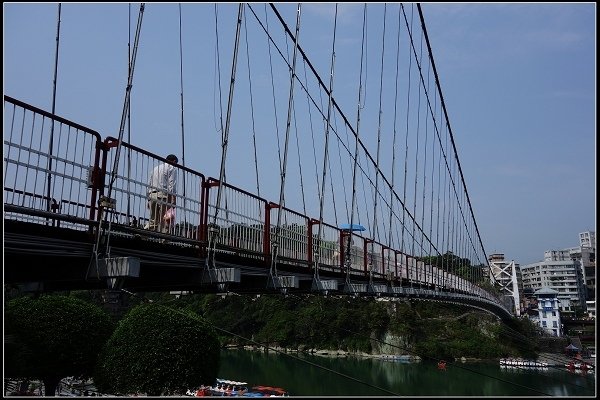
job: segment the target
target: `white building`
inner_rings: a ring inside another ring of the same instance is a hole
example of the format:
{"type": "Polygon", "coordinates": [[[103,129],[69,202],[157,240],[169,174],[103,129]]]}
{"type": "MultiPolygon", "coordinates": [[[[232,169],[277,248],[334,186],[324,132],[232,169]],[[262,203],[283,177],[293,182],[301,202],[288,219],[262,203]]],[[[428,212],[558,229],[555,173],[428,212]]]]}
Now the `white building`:
{"type": "Polygon", "coordinates": [[[592,301],[586,301],[587,311],[588,317],[592,319],[595,319],[596,311],[596,301],[594,300],[592,301]]]}
{"type": "Polygon", "coordinates": [[[534,294],[538,300],[538,322],[541,328],[545,330],[548,333],[554,336],[562,336],[561,323],[558,296],[558,292],[547,287],[544,287],[534,292],[534,294]]]}
{"type": "Polygon", "coordinates": [[[595,231],[588,231],[580,233],[580,246],[586,248],[590,248],[595,249],[596,247],[595,231]]]}
{"type": "Polygon", "coordinates": [[[493,277],[491,280],[497,285],[504,296],[510,298],[512,310],[515,315],[520,316],[521,314],[521,309],[520,278],[519,265],[515,264],[514,260],[509,262],[504,259],[504,254],[497,253],[495,254],[491,254],[488,258],[490,269],[490,273],[493,277]]]}
{"type": "Polygon", "coordinates": [[[557,291],[557,297],[561,312],[574,312],[576,307],[585,310],[586,304],[585,288],[581,266],[579,261],[571,259],[569,249],[558,251],[546,251],[544,261],[526,265],[520,267],[521,271],[523,287],[532,289],[536,291],[546,287],[557,291]]]}
{"type": "Polygon", "coordinates": [[[586,301],[595,300],[595,277],[596,273],[595,264],[595,258],[596,240],[594,231],[587,231],[579,234],[579,238],[580,246],[559,250],[545,251],[545,260],[559,261],[570,260],[579,261],[583,278],[586,301]]]}
{"type": "Polygon", "coordinates": [[[596,242],[594,230],[580,233],[580,254],[579,258],[581,261],[587,293],[587,301],[595,301],[596,297],[595,276],[596,276],[595,259],[596,242]]]}

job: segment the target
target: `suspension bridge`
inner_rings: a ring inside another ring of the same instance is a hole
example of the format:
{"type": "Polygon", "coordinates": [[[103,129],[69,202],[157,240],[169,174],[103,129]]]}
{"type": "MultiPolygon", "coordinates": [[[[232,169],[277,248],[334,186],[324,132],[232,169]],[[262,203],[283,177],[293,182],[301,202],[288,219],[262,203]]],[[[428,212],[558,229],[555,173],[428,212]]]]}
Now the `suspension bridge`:
{"type": "MultiPolygon", "coordinates": [[[[181,72],[181,163],[174,165],[177,170],[175,219],[165,231],[148,229],[150,219],[148,174],[167,157],[137,146],[134,139],[125,137],[131,112],[137,51],[143,38],[141,27],[146,6],[141,3],[129,55],[127,85],[118,135],[107,135],[61,116],[53,104],[50,111],[4,95],[4,282],[35,291],[86,289],[125,289],[133,291],[167,291],[273,293],[311,292],[321,294],[410,298],[459,303],[490,311],[502,318],[511,317],[510,306],[492,291],[493,281],[463,175],[420,4],[359,5],[362,25],[344,26],[338,15],[338,5],[329,5],[333,12],[331,32],[324,61],[311,59],[302,37],[311,33],[303,19],[302,6],[238,4],[231,19],[234,36],[229,58],[218,44],[219,30],[215,30],[216,70],[214,97],[219,97],[218,146],[211,151],[220,155],[219,176],[212,177],[186,165],[183,76],[181,72]],[[336,71],[354,55],[357,74],[352,80],[336,71]],[[351,47],[342,45],[351,28],[358,39],[351,47]],[[268,70],[252,64],[258,59],[269,60],[268,70]],[[230,68],[221,67],[220,60],[228,60],[230,68]],[[260,33],[262,40],[247,40],[260,33]],[[352,97],[344,88],[356,89],[352,97]]],[[[56,75],[58,68],[61,10],[58,6],[56,75]]],[[[182,62],[181,29],[182,8],[179,4],[180,58],[182,62]]],[[[219,27],[217,8],[214,4],[215,27],[219,27]]]]}

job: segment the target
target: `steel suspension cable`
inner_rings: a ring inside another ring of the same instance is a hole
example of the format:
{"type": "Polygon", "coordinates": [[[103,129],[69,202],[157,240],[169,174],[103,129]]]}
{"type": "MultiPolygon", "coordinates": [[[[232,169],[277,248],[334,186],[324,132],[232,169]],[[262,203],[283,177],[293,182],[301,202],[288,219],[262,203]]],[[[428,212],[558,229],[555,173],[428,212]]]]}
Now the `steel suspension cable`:
{"type": "Polygon", "coordinates": [[[296,144],[298,163],[300,183],[301,192],[303,208],[303,211],[305,215],[307,214],[306,205],[304,186],[302,167],[300,152],[299,138],[298,131],[296,113],[296,109],[294,105],[293,109],[294,131],[295,134],[296,144]]]}
{"type": "MultiPolygon", "coordinates": [[[[432,174],[431,181],[431,186],[430,209],[430,237],[432,237],[433,231],[433,220],[434,198],[434,194],[435,172],[435,142],[432,138],[432,150],[431,173],[432,174]]],[[[437,90],[434,93],[434,119],[436,118],[437,112],[437,90]]],[[[432,248],[430,243],[429,256],[432,256],[432,248]]]]}
{"type": "MultiPolygon", "coordinates": [[[[337,141],[338,159],[338,164],[340,168],[340,174],[342,178],[342,193],[346,193],[346,179],[344,175],[344,171],[342,159],[342,150],[340,147],[341,138],[339,136],[337,141]]],[[[339,223],[337,213],[335,194],[335,190],[333,186],[333,173],[331,170],[331,162],[329,162],[329,176],[332,177],[328,180],[331,184],[331,197],[333,200],[333,211],[335,218],[335,225],[339,227],[339,223]]],[[[344,204],[346,208],[346,222],[349,218],[348,211],[348,199],[344,195],[344,204]]],[[[336,113],[333,116],[333,121],[335,125],[335,131],[339,130],[338,129],[336,113]]],[[[346,140],[348,137],[348,127],[345,127],[346,135],[346,140]]]]}
{"type": "MultiPolygon", "coordinates": [[[[331,162],[332,161],[328,160],[327,167],[329,171],[329,180],[331,191],[332,197],[332,201],[331,203],[333,207],[335,226],[339,226],[338,222],[337,209],[335,196],[335,192],[333,182],[333,174],[331,168],[331,162]]],[[[339,142],[338,140],[338,144],[339,146],[339,142]]]]}
{"type": "MultiPolygon", "coordinates": [[[[426,114],[425,123],[425,137],[424,150],[423,173],[423,177],[422,196],[421,203],[422,207],[421,212],[422,219],[421,220],[421,226],[425,227],[425,204],[426,200],[427,166],[427,159],[428,137],[428,123],[429,119],[426,114]]],[[[426,253],[423,246],[424,244],[424,235],[421,235],[421,242],[420,246],[421,248],[422,254],[424,257],[426,253]]],[[[426,92],[430,91],[429,90],[430,79],[430,69],[429,67],[427,77],[427,87],[426,92]]]]}
{"type": "Polygon", "coordinates": [[[288,102],[288,108],[283,159],[283,164],[280,169],[281,173],[281,180],[279,201],[278,206],[277,223],[275,233],[275,240],[271,240],[272,253],[270,275],[273,280],[277,275],[278,242],[277,242],[281,225],[282,209],[285,205],[285,181],[287,165],[288,148],[292,110],[293,106],[294,84],[296,80],[296,65],[301,13],[301,3],[298,3],[296,17],[296,33],[294,43],[294,47],[292,64],[292,68],[290,72],[290,86],[288,102]]]}
{"type": "MultiPolygon", "coordinates": [[[[182,157],[182,166],[185,167],[186,166],[185,159],[185,142],[184,119],[184,102],[183,79],[183,57],[182,34],[182,20],[181,3],[179,3],[179,42],[180,64],[180,89],[181,111],[181,135],[182,157]]],[[[182,181],[183,185],[182,190],[183,188],[183,205],[184,229],[187,229],[187,212],[185,212],[187,199],[186,194],[186,188],[185,169],[183,170],[184,178],[182,181]]]]}
{"type": "MultiPolygon", "coordinates": [[[[409,57],[408,82],[407,100],[406,121],[405,146],[404,170],[403,191],[403,203],[406,204],[406,191],[408,159],[408,148],[409,126],[410,103],[411,81],[412,61],[412,57],[409,57]]],[[[405,254],[405,246],[404,233],[406,229],[405,219],[406,207],[403,207],[402,231],[401,248],[401,252],[405,254]]],[[[410,269],[407,267],[408,277],[410,280],[410,269]]],[[[412,286],[412,279],[411,281],[411,288],[412,286]]]]}
{"type": "MultiPolygon", "coordinates": [[[[450,272],[448,266],[447,259],[446,255],[448,246],[447,247],[446,224],[447,224],[446,219],[446,204],[447,206],[446,188],[450,186],[447,182],[448,180],[447,178],[449,174],[444,169],[443,192],[443,200],[442,223],[442,245],[441,249],[442,253],[442,268],[448,273],[450,272]]],[[[448,199],[450,196],[448,194],[448,199]]]]}
{"type": "MultiPolygon", "coordinates": [[[[294,104],[292,104],[293,109],[294,131],[295,135],[298,163],[300,183],[302,197],[303,211],[305,215],[307,214],[305,197],[303,177],[301,160],[300,153],[300,149],[298,133],[296,114],[296,108],[294,104]]],[[[289,53],[288,38],[286,35],[286,51],[289,59],[289,53]]]]}
{"type": "MultiPolygon", "coordinates": [[[[395,60],[396,58],[395,79],[394,105],[393,128],[392,151],[391,176],[390,184],[393,188],[395,181],[396,143],[397,131],[396,127],[397,119],[398,88],[399,68],[399,61],[400,57],[399,53],[400,49],[400,9],[399,7],[398,20],[397,44],[395,60]]],[[[392,230],[393,198],[393,192],[390,192],[390,200],[388,236],[388,247],[392,248],[392,230]]]]}
{"type": "MultiPolygon", "coordinates": [[[[221,76],[219,43],[218,22],[218,6],[215,2],[214,6],[215,26],[215,58],[216,64],[215,73],[218,79],[214,79],[214,85],[218,84],[219,120],[218,126],[216,126],[216,130],[221,136],[221,143],[224,144],[224,131],[223,118],[222,93],[221,76]]],[[[216,231],[217,227],[216,219],[217,213],[216,211],[212,225],[209,229],[208,236],[208,255],[205,261],[207,267],[209,267],[211,263],[211,254],[213,254],[216,246],[218,232],[216,231]]],[[[215,100],[216,90],[214,90],[213,97],[213,108],[215,100]]],[[[220,204],[216,204],[217,210],[220,204]]],[[[213,113],[217,113],[215,109],[213,113]]]]}
{"type": "MultiPolygon", "coordinates": [[[[185,142],[184,119],[184,102],[183,79],[183,57],[182,34],[182,22],[181,3],[179,3],[179,39],[180,71],[180,87],[181,121],[181,133],[182,155],[182,164],[185,168],[185,142]]],[[[185,179],[183,184],[183,195],[185,201],[185,179]]]]}
{"type": "Polygon", "coordinates": [[[360,69],[359,76],[359,89],[358,94],[357,117],[354,157],[352,180],[352,198],[350,212],[350,230],[347,235],[346,254],[345,260],[346,266],[346,281],[349,282],[349,277],[351,262],[352,229],[354,222],[354,211],[356,203],[356,179],[358,159],[359,138],[360,126],[360,117],[362,94],[362,82],[364,59],[366,25],[367,7],[366,2],[363,7],[363,23],[361,47],[360,69]]]}
{"type": "MultiPolygon", "coordinates": [[[[221,144],[225,141],[225,133],[223,122],[223,109],[222,90],[221,77],[220,58],[218,26],[219,26],[218,17],[218,9],[217,4],[214,5],[215,25],[215,40],[216,62],[217,66],[216,71],[218,78],[215,82],[216,84],[218,81],[219,105],[219,126],[216,131],[221,133],[221,144]]],[[[225,197],[225,205],[226,219],[228,219],[229,212],[228,210],[227,197],[225,197]]],[[[225,182],[226,180],[226,171],[224,171],[222,181],[225,182]]],[[[216,240],[212,242],[214,247],[216,245],[216,240]]],[[[210,248],[211,241],[209,237],[209,250],[210,248]]],[[[214,225],[213,223],[213,228],[215,228],[216,220],[214,225]]]]}
{"type": "MultiPolygon", "coordinates": [[[[61,3],[58,4],[57,19],[56,48],[55,51],[54,76],[53,81],[52,104],[52,114],[55,115],[56,97],[57,78],[58,72],[59,49],[60,39],[61,8],[61,3]]],[[[47,186],[46,190],[47,198],[46,211],[50,213],[51,207],[51,191],[52,181],[51,177],[53,153],[54,129],[54,119],[52,119],[50,136],[49,140],[48,163],[47,186]]]]}
{"type": "MultiPolygon", "coordinates": [[[[417,188],[419,172],[418,168],[419,154],[419,139],[420,133],[421,111],[421,85],[418,85],[417,108],[417,116],[415,136],[416,143],[415,156],[415,176],[413,194],[413,214],[416,219],[417,217],[417,188]]],[[[412,248],[411,252],[413,256],[416,254],[415,249],[415,223],[413,223],[413,235],[412,248]]],[[[418,267],[415,271],[417,275],[416,276],[418,281],[418,267]]],[[[420,57],[422,57],[422,45],[421,48],[421,52],[420,57]]]]}
{"type": "MultiPolygon", "coordinates": [[[[329,181],[331,190],[332,198],[332,204],[333,208],[335,225],[339,226],[337,211],[335,191],[333,181],[333,175],[331,167],[331,160],[328,160],[329,177],[330,175],[329,181]]],[[[335,128],[333,129],[336,133],[338,129],[336,114],[334,113],[333,119],[335,128]]],[[[339,144],[340,146],[341,137],[340,139],[338,135],[337,145],[338,151],[338,157],[340,157],[339,154],[340,149],[339,144]]],[[[345,188],[343,172],[342,168],[342,187],[345,188]]],[[[341,159],[339,164],[341,168],[341,159]]]]}
{"type": "MultiPolygon", "coordinates": [[[[127,153],[127,194],[128,192],[127,201],[127,213],[128,223],[131,223],[130,217],[131,215],[130,197],[131,191],[131,155],[132,149],[128,146],[127,153]]],[[[128,77],[131,72],[131,4],[128,4],[128,71],[128,77]]],[[[129,102],[127,112],[127,121],[128,143],[131,143],[131,105],[129,102]]]]}
{"type": "Polygon", "coordinates": [[[216,131],[221,133],[221,140],[223,143],[224,137],[223,112],[222,107],[222,90],[221,79],[220,56],[219,46],[218,21],[218,9],[217,4],[214,4],[215,26],[215,47],[216,71],[217,79],[214,80],[215,84],[219,83],[218,84],[219,104],[219,125],[216,131]]]}
{"type": "MultiPolygon", "coordinates": [[[[225,171],[229,134],[231,115],[233,100],[237,62],[238,50],[239,50],[240,30],[242,20],[244,4],[240,3],[238,8],[238,12],[234,48],[230,83],[228,101],[225,125],[225,129],[223,133],[221,161],[220,166],[219,181],[215,209],[215,213],[213,216],[213,226],[216,226],[218,213],[220,208],[221,199],[223,190],[223,184],[225,180],[225,171]]],[[[210,234],[214,246],[216,246],[214,239],[215,232],[211,229],[210,234]]],[[[209,245],[211,241],[209,238],[209,245]]]]}
{"type": "Polygon", "coordinates": [[[383,25],[382,36],[381,66],[380,77],[379,107],[378,118],[377,146],[376,159],[375,188],[374,205],[373,218],[373,239],[379,240],[379,234],[377,220],[378,191],[379,181],[379,170],[380,154],[381,132],[382,103],[383,83],[384,62],[385,46],[386,21],[387,9],[387,4],[384,3],[383,25]]]}
{"type": "MultiPolygon", "coordinates": [[[[279,162],[279,169],[281,174],[282,166],[282,162],[279,136],[278,117],[276,102],[273,74],[273,70],[271,50],[271,41],[269,36],[267,35],[267,40],[269,57],[269,61],[271,82],[272,94],[274,113],[275,127],[276,131],[279,162]]],[[[268,20],[267,7],[265,3],[264,7],[265,13],[265,21],[267,33],[269,32],[268,20]]]]}
{"type": "MultiPolygon", "coordinates": [[[[318,196],[320,196],[320,189],[318,173],[318,169],[316,155],[316,148],[315,144],[313,124],[311,108],[310,103],[310,96],[307,89],[305,90],[307,99],[307,106],[309,114],[309,117],[311,136],[313,152],[313,156],[315,171],[315,181],[317,184],[318,196]]],[[[306,69],[306,60],[303,60],[304,72],[305,86],[308,87],[308,83],[306,69]]]]}
{"type": "MultiPolygon", "coordinates": [[[[372,183],[371,173],[370,169],[373,164],[367,164],[367,171],[362,170],[362,163],[361,165],[361,169],[363,173],[361,176],[361,180],[363,200],[365,207],[367,226],[368,232],[373,232],[371,225],[371,221],[367,199],[367,190],[365,190],[365,175],[368,181],[372,183]]],[[[373,184],[371,188],[372,192],[374,189],[373,184]]]]}
{"type": "MultiPolygon", "coordinates": [[[[247,22],[245,15],[245,6],[244,9],[244,22],[245,38],[247,61],[248,77],[250,96],[250,104],[252,125],[253,139],[254,160],[255,166],[256,183],[257,193],[258,197],[260,197],[260,193],[259,174],[257,157],[256,134],[254,113],[253,98],[252,83],[251,76],[250,59],[250,55],[248,43],[247,22]]],[[[262,210],[259,210],[259,213],[262,213],[262,210]]]]}
{"type": "MultiPolygon", "coordinates": [[[[338,157],[341,175],[342,179],[342,193],[346,194],[346,183],[343,164],[342,159],[342,155],[340,145],[341,139],[338,139],[337,143],[338,153],[338,157]]],[[[349,221],[349,212],[347,196],[343,195],[346,213],[346,221],[349,221]]],[[[346,140],[345,146],[347,143],[349,138],[347,126],[345,126],[346,140]]],[[[337,131],[337,118],[334,118],[337,131]]],[[[333,192],[334,204],[335,206],[335,196],[333,192]]],[[[338,223],[336,215],[336,227],[338,223]]],[[[332,193],[333,191],[333,181],[332,183],[332,193]]]]}
{"type": "MultiPolygon", "coordinates": [[[[138,48],[145,3],[141,3],[139,12],[134,43],[134,47],[131,59],[131,66],[125,93],[125,97],[119,132],[114,163],[110,181],[109,181],[107,198],[110,199],[112,194],[113,186],[118,174],[118,169],[120,157],[120,153],[122,146],[122,141],[129,108],[132,85],[136,58],[138,48]]],[[[94,250],[94,253],[97,259],[103,229],[99,226],[96,233],[96,242],[94,250]]],[[[110,248],[109,245],[112,222],[111,219],[106,232],[105,253],[108,257],[110,248]]],[[[104,213],[104,219],[106,220],[108,214],[104,213]]],[[[102,214],[98,220],[102,221],[102,214]]],[[[101,206],[100,211],[104,210],[101,206]]]]}
{"type": "Polygon", "coordinates": [[[321,185],[321,190],[319,220],[319,225],[317,239],[317,256],[315,260],[315,276],[318,280],[319,272],[321,242],[323,221],[323,212],[325,193],[325,187],[327,175],[328,156],[329,134],[330,121],[331,117],[332,100],[332,96],[335,66],[335,48],[337,27],[338,6],[336,2],[335,10],[333,34],[330,67],[329,96],[328,102],[327,117],[325,135],[324,153],[321,185]]]}

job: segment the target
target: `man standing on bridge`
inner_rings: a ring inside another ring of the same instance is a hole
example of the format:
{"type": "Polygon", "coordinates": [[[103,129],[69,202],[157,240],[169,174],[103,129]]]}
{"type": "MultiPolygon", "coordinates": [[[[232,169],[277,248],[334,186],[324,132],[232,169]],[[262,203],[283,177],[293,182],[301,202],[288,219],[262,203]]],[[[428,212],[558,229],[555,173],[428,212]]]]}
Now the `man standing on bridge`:
{"type": "Polygon", "coordinates": [[[148,207],[150,211],[150,219],[147,228],[151,230],[167,233],[167,226],[174,219],[177,173],[177,168],[174,166],[178,163],[178,159],[174,154],[169,154],[166,158],[167,162],[160,164],[153,169],[150,177],[148,191],[148,207]]]}

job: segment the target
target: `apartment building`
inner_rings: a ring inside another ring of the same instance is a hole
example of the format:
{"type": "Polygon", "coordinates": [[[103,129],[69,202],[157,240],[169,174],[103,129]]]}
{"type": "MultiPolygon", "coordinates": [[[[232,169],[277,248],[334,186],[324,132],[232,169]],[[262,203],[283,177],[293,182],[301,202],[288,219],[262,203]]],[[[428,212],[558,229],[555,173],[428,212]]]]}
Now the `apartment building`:
{"type": "Polygon", "coordinates": [[[549,288],[557,292],[557,298],[560,311],[564,313],[569,313],[573,312],[578,308],[582,310],[586,310],[586,294],[581,265],[579,261],[570,258],[568,249],[560,251],[549,251],[545,252],[544,261],[521,266],[522,283],[524,288],[530,288],[537,291],[543,288],[549,288]]]}

